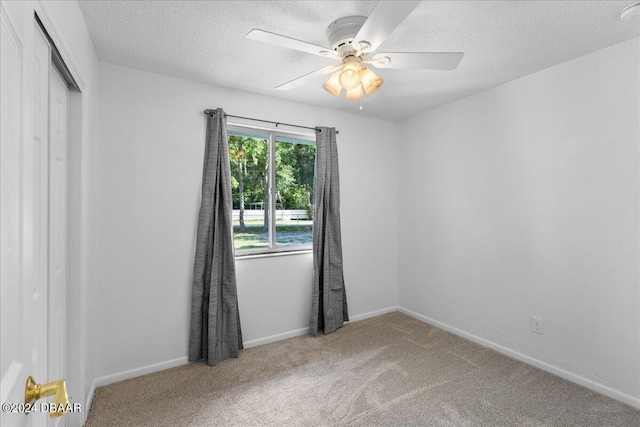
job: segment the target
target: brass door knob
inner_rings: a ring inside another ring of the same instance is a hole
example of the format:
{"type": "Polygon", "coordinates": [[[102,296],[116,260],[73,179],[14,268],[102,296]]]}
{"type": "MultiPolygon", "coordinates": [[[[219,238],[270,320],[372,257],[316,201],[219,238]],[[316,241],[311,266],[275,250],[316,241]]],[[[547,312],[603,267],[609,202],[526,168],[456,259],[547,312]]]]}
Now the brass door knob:
{"type": "Polygon", "coordinates": [[[68,397],[66,387],[66,383],[63,379],[44,384],[37,384],[31,375],[29,376],[26,383],[25,392],[25,404],[30,403],[30,404],[43,397],[55,395],[54,400],[55,409],[50,412],[50,417],[53,418],[61,416],[67,412],[68,402],[68,397]]]}

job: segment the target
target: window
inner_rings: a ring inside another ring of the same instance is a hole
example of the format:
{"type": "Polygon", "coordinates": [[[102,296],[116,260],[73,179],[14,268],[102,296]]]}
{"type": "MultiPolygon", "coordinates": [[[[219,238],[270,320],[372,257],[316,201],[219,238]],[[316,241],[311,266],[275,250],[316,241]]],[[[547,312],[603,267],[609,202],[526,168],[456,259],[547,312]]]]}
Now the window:
{"type": "Polygon", "coordinates": [[[237,256],[257,253],[290,251],[311,249],[313,218],[313,189],[316,148],[314,137],[309,137],[230,126],[228,130],[229,155],[232,181],[234,246],[237,256]]]}

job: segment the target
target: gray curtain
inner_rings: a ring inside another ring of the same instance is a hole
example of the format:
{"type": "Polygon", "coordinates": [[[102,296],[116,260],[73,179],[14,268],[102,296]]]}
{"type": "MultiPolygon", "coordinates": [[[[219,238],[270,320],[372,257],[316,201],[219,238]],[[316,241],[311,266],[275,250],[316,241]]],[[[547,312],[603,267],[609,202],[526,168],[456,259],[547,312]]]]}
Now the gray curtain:
{"type": "Polygon", "coordinates": [[[313,281],[312,313],[310,329],[312,335],[316,336],[321,332],[325,334],[332,332],[343,326],[344,321],[348,321],[348,312],[343,270],[340,218],[340,204],[338,158],[335,128],[318,128],[316,139],[316,158],[314,192],[313,261],[314,266],[313,281]]]}
{"type": "Polygon", "coordinates": [[[189,345],[189,361],[203,360],[211,366],[229,357],[237,357],[242,345],[242,339],[237,298],[235,263],[233,251],[231,178],[226,127],[226,117],[223,109],[217,109],[208,116],[202,188],[201,204],[199,214],[193,279],[191,325],[189,345]]]}

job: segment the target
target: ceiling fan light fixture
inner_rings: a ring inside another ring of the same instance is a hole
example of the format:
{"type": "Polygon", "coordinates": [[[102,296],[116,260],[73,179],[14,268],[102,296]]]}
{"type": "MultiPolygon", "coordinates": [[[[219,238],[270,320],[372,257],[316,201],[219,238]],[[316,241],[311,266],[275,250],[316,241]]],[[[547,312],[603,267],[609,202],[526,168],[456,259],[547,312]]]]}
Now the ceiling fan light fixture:
{"type": "Polygon", "coordinates": [[[346,96],[345,98],[349,100],[361,99],[364,95],[359,84],[356,88],[347,91],[346,96]]]}
{"type": "Polygon", "coordinates": [[[351,90],[359,87],[360,83],[360,78],[359,73],[361,66],[356,62],[347,62],[344,66],[340,75],[339,78],[340,85],[347,90],[351,90]]]}
{"type": "Polygon", "coordinates": [[[371,69],[365,67],[360,70],[359,75],[360,80],[363,87],[366,95],[371,95],[383,84],[384,80],[376,75],[371,69]]]}
{"type": "Polygon", "coordinates": [[[332,74],[328,80],[323,84],[323,88],[328,92],[334,96],[338,97],[340,96],[341,88],[340,81],[339,83],[340,69],[332,74]]]}
{"type": "MultiPolygon", "coordinates": [[[[368,16],[349,16],[337,19],[328,26],[327,35],[330,48],[259,29],[252,29],[246,36],[247,38],[336,60],[341,62],[313,71],[276,87],[276,90],[290,90],[307,83],[323,74],[332,74],[322,87],[334,96],[340,97],[344,88],[347,92],[346,99],[362,99],[364,96],[374,94],[383,83],[383,79],[379,77],[371,70],[363,65],[368,64],[375,68],[441,70],[455,70],[464,54],[460,52],[401,52],[379,53],[378,49],[399,24],[404,21],[421,2],[417,1],[405,1],[399,2],[379,1],[368,16]]],[[[635,2],[621,12],[621,19],[628,19],[638,15],[639,0],[627,0],[635,2]]]]}
{"type": "Polygon", "coordinates": [[[339,55],[334,51],[323,50],[319,52],[320,57],[321,56],[326,57],[334,59],[339,59],[339,55]]]}
{"type": "Polygon", "coordinates": [[[357,43],[352,43],[352,46],[356,48],[356,56],[360,56],[363,53],[369,52],[371,48],[371,44],[369,42],[362,40],[364,41],[360,41],[357,43]]]}

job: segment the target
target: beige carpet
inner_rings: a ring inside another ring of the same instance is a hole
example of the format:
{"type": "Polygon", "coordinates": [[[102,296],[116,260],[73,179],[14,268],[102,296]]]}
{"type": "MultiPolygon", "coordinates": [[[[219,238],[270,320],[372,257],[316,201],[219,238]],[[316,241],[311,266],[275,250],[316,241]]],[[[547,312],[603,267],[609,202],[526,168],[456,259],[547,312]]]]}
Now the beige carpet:
{"type": "Polygon", "coordinates": [[[640,411],[540,370],[399,313],[394,313],[347,325],[335,333],[318,338],[300,337],[242,351],[239,359],[229,359],[215,367],[192,364],[97,388],[86,426],[333,426],[340,425],[371,426],[640,426],[640,411]]]}

